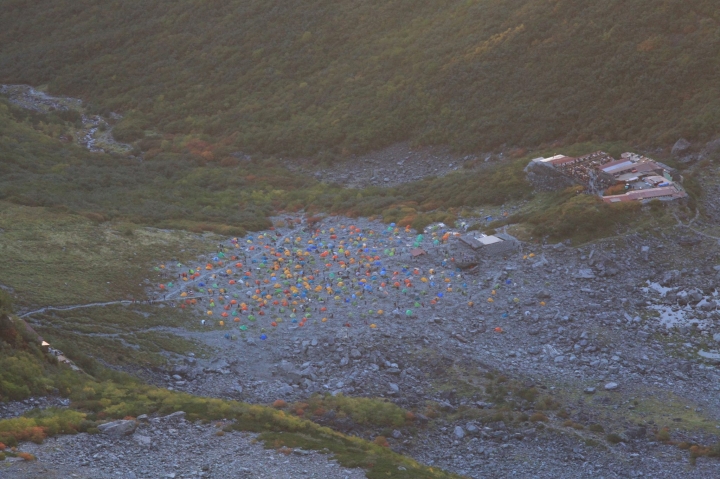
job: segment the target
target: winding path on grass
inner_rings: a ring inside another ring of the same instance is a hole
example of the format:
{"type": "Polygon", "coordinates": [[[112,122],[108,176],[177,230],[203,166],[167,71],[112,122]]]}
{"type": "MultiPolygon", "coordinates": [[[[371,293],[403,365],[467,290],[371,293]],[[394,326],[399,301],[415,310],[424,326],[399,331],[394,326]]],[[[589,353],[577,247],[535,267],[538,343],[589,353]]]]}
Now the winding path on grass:
{"type": "Polygon", "coordinates": [[[698,209],[695,216],[689,221],[687,225],[682,222],[675,212],[673,214],[678,223],[676,226],[680,228],[684,228],[694,232],[702,236],[720,241],[720,237],[714,236],[704,232],[697,229],[692,226],[695,221],[699,218],[700,211],[698,209]]]}
{"type": "Polygon", "coordinates": [[[95,307],[103,307],[121,304],[125,305],[138,304],[151,304],[175,301],[172,299],[159,299],[157,300],[152,300],[138,301],[126,300],[103,302],[98,302],[78,305],[58,306],[49,306],[41,308],[37,310],[30,311],[19,315],[19,317],[23,318],[49,311],[65,311],[95,307]]]}
{"type": "MultiPolygon", "coordinates": [[[[154,304],[172,302],[176,301],[183,289],[178,289],[164,295],[163,299],[141,300],[121,300],[102,302],[96,302],[76,305],[56,306],[48,306],[35,310],[20,314],[19,317],[24,318],[50,311],[67,311],[86,308],[99,307],[105,307],[115,305],[150,304],[154,304]]],[[[195,281],[204,281],[217,272],[209,271],[200,275],[195,281]]],[[[285,239],[293,235],[294,231],[280,237],[276,241],[276,248],[283,244],[285,239]]],[[[192,297],[198,299],[213,296],[211,295],[200,295],[192,297]]],[[[261,256],[262,253],[257,253],[251,256],[261,256]]]]}

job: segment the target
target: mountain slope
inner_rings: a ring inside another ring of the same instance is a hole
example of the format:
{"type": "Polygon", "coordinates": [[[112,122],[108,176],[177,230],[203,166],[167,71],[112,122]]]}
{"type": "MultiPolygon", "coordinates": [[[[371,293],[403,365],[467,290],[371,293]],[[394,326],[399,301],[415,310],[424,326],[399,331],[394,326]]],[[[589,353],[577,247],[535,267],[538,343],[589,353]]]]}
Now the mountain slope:
{"type": "Polygon", "coordinates": [[[93,0],[27,2],[12,0],[5,3],[0,24],[0,81],[51,85],[49,89],[90,99],[100,109],[135,111],[124,122],[130,137],[140,137],[149,126],[164,132],[203,133],[222,138],[246,151],[303,155],[323,150],[339,152],[370,150],[405,138],[428,143],[448,143],[462,150],[494,148],[502,144],[532,146],[553,141],[624,140],[656,144],[673,142],[679,136],[705,140],[720,129],[720,96],[716,79],[720,71],[720,30],[714,2],[703,0],[614,0],[590,3],[573,0],[480,0],[448,3],[435,0],[404,0],[353,2],[320,0],[298,3],[265,0],[161,1],[154,2],[93,0]]]}

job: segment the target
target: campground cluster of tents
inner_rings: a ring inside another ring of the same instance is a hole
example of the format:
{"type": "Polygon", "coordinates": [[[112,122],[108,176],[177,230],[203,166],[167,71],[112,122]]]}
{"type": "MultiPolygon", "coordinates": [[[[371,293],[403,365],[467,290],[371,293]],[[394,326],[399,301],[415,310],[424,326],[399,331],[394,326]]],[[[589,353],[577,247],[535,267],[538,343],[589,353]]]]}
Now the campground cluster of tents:
{"type": "MultiPolygon", "coordinates": [[[[160,294],[168,298],[177,298],[179,307],[202,314],[202,324],[227,330],[225,336],[231,340],[240,332],[255,334],[262,340],[270,340],[275,332],[284,328],[318,327],[327,323],[350,328],[378,328],[389,322],[431,313],[427,309],[458,313],[475,308],[476,302],[481,301],[493,311],[500,293],[513,285],[510,279],[490,285],[468,277],[455,264],[444,245],[456,237],[457,233],[436,225],[423,234],[416,234],[408,228],[367,224],[363,227],[331,221],[304,229],[273,230],[220,244],[210,260],[198,265],[161,265],[155,268],[173,274],[173,281],[157,285],[160,294]],[[410,253],[422,247],[430,254],[419,257],[410,253]]],[[[510,298],[516,304],[520,298],[510,298]]]]}

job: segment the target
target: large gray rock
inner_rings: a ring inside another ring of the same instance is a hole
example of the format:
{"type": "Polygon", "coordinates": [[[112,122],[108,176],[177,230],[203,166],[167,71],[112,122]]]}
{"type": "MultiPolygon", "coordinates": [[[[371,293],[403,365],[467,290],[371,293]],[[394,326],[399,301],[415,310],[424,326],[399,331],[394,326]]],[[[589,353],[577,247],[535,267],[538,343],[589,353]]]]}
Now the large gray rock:
{"type": "Polygon", "coordinates": [[[287,379],[292,384],[296,384],[300,382],[303,378],[302,373],[291,363],[287,361],[282,361],[278,367],[279,373],[287,379]]]}
{"type": "Polygon", "coordinates": [[[178,411],[165,416],[159,419],[161,419],[167,421],[175,421],[180,420],[185,418],[186,414],[184,411],[178,411]]]}
{"type": "Polygon", "coordinates": [[[101,433],[115,437],[119,437],[128,436],[134,433],[137,427],[137,423],[133,420],[119,420],[99,425],[98,429],[101,433]]]}
{"type": "Polygon", "coordinates": [[[702,299],[696,306],[696,308],[701,310],[702,311],[709,312],[715,309],[716,309],[717,305],[715,301],[714,300],[702,299]]]}
{"type": "Polygon", "coordinates": [[[573,276],[577,279],[593,279],[596,277],[592,269],[586,268],[588,269],[579,269],[577,273],[573,276]]]}
{"type": "Polygon", "coordinates": [[[280,395],[286,396],[290,395],[294,393],[294,390],[292,386],[285,384],[280,387],[276,392],[280,395]]]}
{"type": "Polygon", "coordinates": [[[702,149],[699,154],[699,159],[705,159],[707,158],[716,159],[719,151],[720,153],[720,137],[707,143],[702,149]]]}
{"type": "Polygon", "coordinates": [[[673,156],[679,156],[684,154],[688,152],[692,145],[687,139],[681,138],[674,145],[671,152],[673,156]]]}
{"type": "Polygon", "coordinates": [[[151,437],[143,435],[137,434],[133,434],[133,438],[139,445],[146,446],[150,446],[152,445],[152,441],[151,437]]]}
{"type": "Polygon", "coordinates": [[[694,290],[689,293],[688,297],[690,301],[696,304],[703,300],[703,296],[701,292],[696,290],[694,290]]]}
{"type": "Polygon", "coordinates": [[[454,435],[459,439],[461,439],[465,437],[465,433],[464,429],[460,426],[456,426],[454,430],[454,435]]]}
{"type": "Polygon", "coordinates": [[[315,369],[311,366],[308,366],[308,367],[301,371],[300,374],[302,378],[306,378],[310,379],[314,381],[317,380],[317,377],[315,369]]]}
{"type": "Polygon", "coordinates": [[[551,293],[548,290],[544,289],[539,291],[538,291],[537,295],[536,295],[538,299],[548,299],[552,297],[551,293]]]}
{"type": "Polygon", "coordinates": [[[660,281],[661,285],[666,287],[671,285],[680,279],[682,275],[680,271],[676,270],[665,271],[660,281]]]}

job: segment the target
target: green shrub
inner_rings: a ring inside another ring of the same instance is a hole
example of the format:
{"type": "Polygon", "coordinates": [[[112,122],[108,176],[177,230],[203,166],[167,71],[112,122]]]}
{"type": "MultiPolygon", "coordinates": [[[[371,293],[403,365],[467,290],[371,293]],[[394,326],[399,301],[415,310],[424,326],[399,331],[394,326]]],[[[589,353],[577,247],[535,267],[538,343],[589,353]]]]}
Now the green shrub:
{"type": "Polygon", "coordinates": [[[669,442],[671,439],[669,428],[665,427],[663,427],[657,432],[656,436],[656,440],[657,440],[661,442],[669,442]]]}
{"type": "Polygon", "coordinates": [[[536,400],[535,408],[542,411],[546,411],[555,410],[559,408],[560,406],[559,402],[552,397],[545,395],[536,400]]]}
{"type": "Polygon", "coordinates": [[[593,432],[600,433],[604,433],[604,427],[599,424],[595,423],[588,425],[588,429],[593,432]]]}
{"type": "Polygon", "coordinates": [[[303,410],[315,411],[319,410],[326,411],[332,410],[349,417],[357,424],[396,428],[405,426],[412,416],[408,415],[408,412],[389,401],[371,398],[355,397],[348,397],[341,394],[335,396],[327,395],[314,395],[304,403],[295,405],[296,410],[300,405],[303,410]]]}

